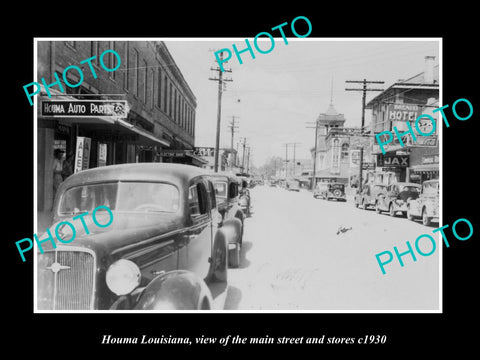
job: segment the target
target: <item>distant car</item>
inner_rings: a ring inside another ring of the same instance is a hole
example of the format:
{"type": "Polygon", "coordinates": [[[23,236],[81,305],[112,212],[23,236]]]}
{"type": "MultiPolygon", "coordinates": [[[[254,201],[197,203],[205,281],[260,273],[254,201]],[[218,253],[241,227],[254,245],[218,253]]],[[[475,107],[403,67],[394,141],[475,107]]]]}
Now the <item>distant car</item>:
{"type": "Polygon", "coordinates": [[[292,181],[287,181],[287,190],[291,191],[295,191],[299,192],[300,190],[299,182],[294,180],[290,180],[292,181]]]}
{"type": "Polygon", "coordinates": [[[384,192],[386,188],[386,185],[377,183],[367,183],[362,186],[361,192],[357,191],[354,198],[354,202],[355,206],[366,210],[370,207],[375,206],[378,194],[384,192]]]}
{"type": "Polygon", "coordinates": [[[76,238],[70,243],[58,243],[56,248],[44,246],[37,256],[37,306],[39,310],[110,310],[205,309],[218,308],[218,301],[227,289],[228,257],[228,244],[236,240],[228,238],[236,233],[229,225],[218,226],[222,219],[218,212],[214,187],[210,177],[203,169],[187,165],[158,163],[137,163],[106,166],[82,171],[67,178],[58,189],[53,208],[53,223],[51,233],[61,223],[72,219],[101,205],[109,207],[113,215],[113,222],[107,229],[90,227],[89,232],[82,228],[76,228],[76,238]]]}
{"type": "Polygon", "coordinates": [[[410,221],[420,217],[422,220],[423,225],[428,226],[432,221],[437,222],[439,221],[439,179],[434,180],[430,180],[423,182],[419,196],[415,199],[410,199],[407,203],[407,217],[410,221]]]}
{"type": "Polygon", "coordinates": [[[407,201],[418,198],[421,188],[420,184],[404,182],[400,182],[389,185],[385,190],[377,196],[375,207],[377,213],[384,211],[388,211],[390,216],[394,217],[398,212],[402,212],[404,216],[407,212],[407,201]]]}
{"type": "Polygon", "coordinates": [[[240,261],[240,250],[242,245],[244,229],[244,220],[245,216],[243,211],[239,204],[239,184],[236,177],[228,174],[216,173],[211,175],[217,198],[218,210],[222,217],[222,221],[221,225],[233,225],[233,229],[238,232],[239,236],[231,236],[229,246],[229,266],[236,268],[239,267],[240,261]]]}
{"type": "Polygon", "coordinates": [[[344,201],[346,201],[345,186],[343,183],[317,183],[317,187],[314,189],[313,198],[322,198],[327,200],[334,199],[344,201]]]}

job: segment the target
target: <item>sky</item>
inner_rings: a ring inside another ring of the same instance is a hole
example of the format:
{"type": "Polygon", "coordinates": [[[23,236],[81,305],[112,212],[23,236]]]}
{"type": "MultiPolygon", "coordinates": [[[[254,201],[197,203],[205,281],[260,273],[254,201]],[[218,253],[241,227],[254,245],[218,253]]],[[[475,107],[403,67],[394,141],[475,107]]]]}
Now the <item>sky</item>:
{"type": "MultiPolygon", "coordinates": [[[[360,88],[362,84],[345,83],[346,80],[382,80],[386,84],[372,84],[368,87],[385,89],[398,80],[411,77],[423,71],[425,62],[424,57],[432,55],[436,57],[435,63],[439,63],[440,42],[436,39],[361,39],[288,38],[288,44],[281,38],[275,38],[275,47],[267,54],[261,54],[253,47],[253,39],[249,39],[255,54],[254,60],[248,52],[240,54],[244,64],[240,64],[233,51],[232,43],[240,50],[246,49],[245,38],[217,39],[162,39],[197,99],[195,139],[195,146],[215,147],[218,95],[218,82],[208,78],[218,78],[218,72],[210,69],[217,67],[214,51],[227,48],[233,53],[232,58],[223,66],[233,71],[222,75],[227,78],[232,78],[233,82],[226,82],[226,89],[222,94],[220,147],[230,147],[231,137],[229,126],[233,115],[237,126],[234,141],[234,148],[241,138],[247,138],[246,143],[251,149],[251,160],[256,167],[263,165],[268,158],[274,156],[285,157],[285,143],[297,143],[294,156],[298,159],[311,158],[310,151],[314,144],[314,129],[310,128],[320,113],[326,112],[331,100],[338,112],[345,115],[347,127],[359,127],[361,123],[362,91],[345,91],[345,88],[360,88]]],[[[265,51],[271,46],[269,38],[261,38],[257,45],[265,51]]],[[[367,91],[367,102],[380,93],[367,91]]],[[[287,147],[289,159],[293,156],[293,145],[287,147]]],[[[370,112],[366,111],[366,125],[370,120],[370,112]]]]}

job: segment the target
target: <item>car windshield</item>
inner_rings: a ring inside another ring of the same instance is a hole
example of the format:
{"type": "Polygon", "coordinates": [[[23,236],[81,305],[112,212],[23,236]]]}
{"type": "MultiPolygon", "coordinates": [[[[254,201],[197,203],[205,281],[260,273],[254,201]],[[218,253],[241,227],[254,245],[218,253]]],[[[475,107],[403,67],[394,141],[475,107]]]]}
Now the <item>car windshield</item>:
{"type": "Polygon", "coordinates": [[[170,184],[146,182],[117,182],[113,183],[91,184],[78,186],[68,189],[62,196],[59,207],[59,215],[69,215],[78,213],[89,212],[101,205],[107,206],[112,210],[134,212],[163,212],[172,213],[177,211],[179,207],[179,192],[177,188],[170,184]]]}
{"type": "Polygon", "coordinates": [[[214,186],[215,188],[217,198],[218,197],[222,198],[226,198],[227,196],[227,183],[225,182],[215,182],[214,186]]]}
{"type": "Polygon", "coordinates": [[[336,189],[342,190],[343,192],[344,188],[344,184],[330,184],[330,190],[332,190],[332,191],[336,189]]]}

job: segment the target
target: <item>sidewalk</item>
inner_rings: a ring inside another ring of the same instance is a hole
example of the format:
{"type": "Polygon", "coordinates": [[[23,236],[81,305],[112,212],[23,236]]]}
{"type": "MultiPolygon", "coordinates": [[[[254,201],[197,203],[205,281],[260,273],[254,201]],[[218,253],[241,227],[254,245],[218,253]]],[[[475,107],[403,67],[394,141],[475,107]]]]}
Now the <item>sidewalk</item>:
{"type": "Polygon", "coordinates": [[[44,233],[47,227],[49,227],[52,223],[53,215],[52,211],[37,211],[37,232],[40,233],[44,233]]]}

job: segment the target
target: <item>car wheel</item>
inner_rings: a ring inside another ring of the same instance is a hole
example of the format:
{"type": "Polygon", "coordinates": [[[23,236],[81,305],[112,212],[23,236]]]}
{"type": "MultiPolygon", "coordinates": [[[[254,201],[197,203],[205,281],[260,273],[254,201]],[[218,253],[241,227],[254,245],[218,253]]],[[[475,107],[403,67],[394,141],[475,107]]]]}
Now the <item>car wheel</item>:
{"type": "Polygon", "coordinates": [[[391,217],[395,217],[395,212],[393,206],[393,204],[390,204],[389,209],[389,214],[391,217]]]}
{"type": "Polygon", "coordinates": [[[427,214],[426,209],[423,209],[422,212],[422,222],[424,226],[429,226],[431,223],[431,219],[427,214]]]}
{"type": "Polygon", "coordinates": [[[414,219],[410,211],[410,207],[408,205],[406,215],[408,220],[409,220],[413,221],[414,219]]]}
{"type": "Polygon", "coordinates": [[[229,250],[229,257],[228,264],[229,262],[229,267],[234,268],[238,268],[240,264],[240,244],[236,243],[238,244],[235,244],[235,248],[229,250]]]}
{"type": "Polygon", "coordinates": [[[212,263],[213,267],[212,278],[213,281],[223,282],[227,282],[228,268],[228,246],[223,241],[222,244],[217,244],[216,249],[215,247],[214,255],[212,263]]]}

